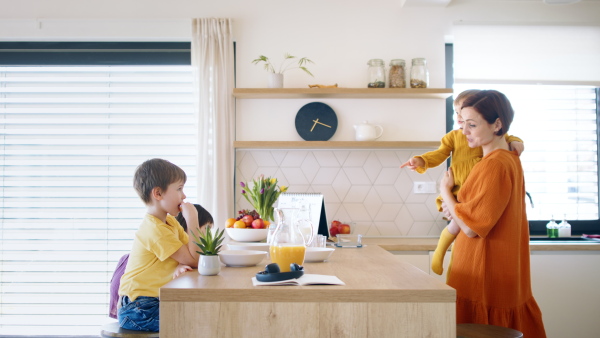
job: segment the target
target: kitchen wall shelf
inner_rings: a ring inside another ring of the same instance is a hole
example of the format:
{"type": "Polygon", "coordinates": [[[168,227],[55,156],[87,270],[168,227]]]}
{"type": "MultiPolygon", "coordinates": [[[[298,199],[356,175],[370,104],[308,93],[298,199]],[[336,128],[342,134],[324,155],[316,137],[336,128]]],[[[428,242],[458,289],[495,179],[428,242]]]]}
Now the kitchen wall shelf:
{"type": "Polygon", "coordinates": [[[439,141],[430,142],[428,141],[234,141],[234,149],[392,149],[396,148],[400,149],[405,148],[423,149],[424,148],[437,148],[439,145],[439,141]]]}
{"type": "Polygon", "coordinates": [[[244,99],[287,99],[310,98],[357,98],[361,99],[370,98],[378,99],[383,98],[416,99],[444,99],[452,95],[453,90],[449,88],[234,88],[233,93],[234,97],[244,99]]]}

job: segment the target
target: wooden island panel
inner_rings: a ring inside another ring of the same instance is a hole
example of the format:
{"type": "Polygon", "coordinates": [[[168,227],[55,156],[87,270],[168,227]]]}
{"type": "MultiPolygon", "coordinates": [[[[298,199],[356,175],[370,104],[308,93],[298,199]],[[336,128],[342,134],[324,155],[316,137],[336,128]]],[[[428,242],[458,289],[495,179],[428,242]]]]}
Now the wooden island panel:
{"type": "Polygon", "coordinates": [[[223,267],[218,276],[202,276],[194,269],[161,288],[161,322],[160,327],[161,337],[352,337],[456,337],[455,290],[395,256],[376,245],[368,245],[362,248],[337,248],[327,263],[304,263],[305,273],[335,275],[345,282],[346,286],[252,286],[251,277],[271,261],[265,259],[259,266],[238,268],[223,267]]]}

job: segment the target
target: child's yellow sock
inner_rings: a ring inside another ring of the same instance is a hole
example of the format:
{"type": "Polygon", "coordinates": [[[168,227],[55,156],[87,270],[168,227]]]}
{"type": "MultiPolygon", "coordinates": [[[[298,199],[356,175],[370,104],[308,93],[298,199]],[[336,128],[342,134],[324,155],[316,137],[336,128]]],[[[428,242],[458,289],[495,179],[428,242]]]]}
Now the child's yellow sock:
{"type": "Polygon", "coordinates": [[[432,271],[439,275],[443,274],[443,263],[445,254],[452,243],[455,239],[457,235],[452,235],[445,227],[440,236],[437,247],[434,253],[432,258],[431,267],[432,271]]]}

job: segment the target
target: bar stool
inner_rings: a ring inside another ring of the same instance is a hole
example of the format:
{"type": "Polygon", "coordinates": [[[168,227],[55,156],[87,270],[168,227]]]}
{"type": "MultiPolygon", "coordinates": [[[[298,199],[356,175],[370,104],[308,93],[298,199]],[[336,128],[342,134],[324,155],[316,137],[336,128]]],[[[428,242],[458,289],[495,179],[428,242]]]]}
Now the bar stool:
{"type": "Polygon", "coordinates": [[[457,338],[522,338],[523,334],[519,331],[512,329],[499,326],[481,324],[465,323],[463,324],[457,324],[457,338]]]}
{"type": "Polygon", "coordinates": [[[101,338],[111,338],[115,337],[126,338],[159,338],[159,332],[155,332],[139,331],[124,329],[119,326],[118,322],[113,322],[103,326],[101,332],[101,338]]]}

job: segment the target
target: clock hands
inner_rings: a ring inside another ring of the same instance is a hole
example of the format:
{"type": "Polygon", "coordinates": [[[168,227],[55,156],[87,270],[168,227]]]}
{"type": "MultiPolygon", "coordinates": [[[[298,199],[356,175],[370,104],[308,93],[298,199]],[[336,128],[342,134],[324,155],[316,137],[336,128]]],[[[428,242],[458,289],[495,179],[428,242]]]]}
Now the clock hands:
{"type": "Polygon", "coordinates": [[[328,125],[321,122],[320,123],[318,118],[315,120],[313,120],[314,123],[310,131],[311,132],[312,132],[316,125],[319,124],[320,124],[329,128],[333,128],[332,127],[328,125]]]}

